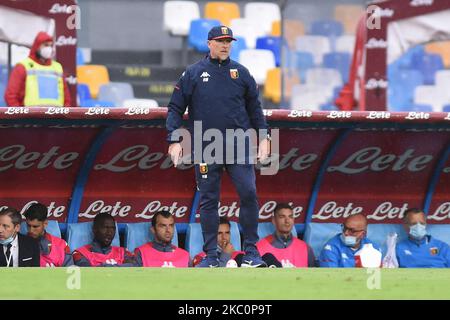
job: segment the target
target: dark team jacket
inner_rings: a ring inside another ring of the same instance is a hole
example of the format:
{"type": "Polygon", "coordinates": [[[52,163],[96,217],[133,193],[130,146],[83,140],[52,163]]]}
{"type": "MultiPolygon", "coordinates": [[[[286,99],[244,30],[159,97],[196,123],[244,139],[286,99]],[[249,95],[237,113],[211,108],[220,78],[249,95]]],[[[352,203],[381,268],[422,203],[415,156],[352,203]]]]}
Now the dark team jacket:
{"type": "Polygon", "coordinates": [[[166,124],[168,135],[167,139],[169,143],[179,141],[179,139],[172,135],[173,131],[181,127],[183,115],[187,107],[189,116],[189,129],[192,133],[194,121],[202,121],[202,131],[212,128],[219,129],[223,134],[228,129],[268,129],[258,97],[258,87],[254,79],[243,65],[229,59],[221,62],[206,55],[204,59],[188,67],[179,80],[174,89],[168,108],[168,114],[166,124]]]}

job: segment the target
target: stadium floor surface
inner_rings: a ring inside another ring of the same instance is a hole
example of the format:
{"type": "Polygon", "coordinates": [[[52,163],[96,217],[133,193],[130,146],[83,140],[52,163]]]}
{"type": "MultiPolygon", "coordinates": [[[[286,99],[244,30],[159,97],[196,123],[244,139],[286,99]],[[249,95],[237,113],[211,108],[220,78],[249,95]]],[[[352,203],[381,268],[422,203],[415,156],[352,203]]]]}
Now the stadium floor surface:
{"type": "Polygon", "coordinates": [[[450,299],[450,269],[376,269],[372,271],[364,269],[202,269],[138,268],[86,268],[78,269],[80,273],[80,289],[68,289],[67,284],[76,285],[75,273],[65,268],[44,269],[30,268],[0,268],[0,299],[171,299],[201,299],[205,300],[218,299],[349,299],[450,299]]]}

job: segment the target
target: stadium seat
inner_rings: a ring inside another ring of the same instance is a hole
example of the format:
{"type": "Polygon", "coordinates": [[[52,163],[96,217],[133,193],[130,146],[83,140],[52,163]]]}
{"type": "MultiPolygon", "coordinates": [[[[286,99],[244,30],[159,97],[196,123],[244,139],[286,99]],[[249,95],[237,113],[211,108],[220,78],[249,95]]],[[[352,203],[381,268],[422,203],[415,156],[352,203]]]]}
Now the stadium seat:
{"type": "Polygon", "coordinates": [[[272,51],[274,55],[275,59],[276,66],[279,67],[281,62],[281,52],[282,40],[280,37],[266,36],[265,37],[261,37],[257,38],[256,45],[256,49],[264,49],[272,51]]]}
{"type": "MultiPolygon", "coordinates": [[[[272,222],[265,222],[263,223],[259,223],[258,226],[258,235],[260,240],[264,238],[269,235],[273,234],[275,231],[275,227],[272,222]]],[[[294,237],[298,237],[298,235],[295,226],[292,231],[292,233],[294,237]]]]}
{"type": "Polygon", "coordinates": [[[396,69],[388,71],[388,80],[391,85],[388,88],[388,106],[391,111],[403,111],[405,107],[410,107],[413,103],[413,99],[414,91],[417,86],[422,85],[424,81],[422,73],[417,70],[411,69],[396,69]]]}
{"type": "Polygon", "coordinates": [[[210,29],[215,26],[220,26],[220,21],[215,19],[196,19],[191,21],[190,29],[189,33],[188,40],[189,45],[195,49],[200,52],[208,52],[209,50],[207,43],[207,36],[210,29]]]}
{"type": "Polygon", "coordinates": [[[273,52],[269,50],[257,49],[247,49],[241,51],[239,57],[239,62],[247,68],[248,68],[250,73],[254,78],[257,84],[264,85],[267,75],[267,71],[271,69],[275,68],[275,58],[273,52]]]}
{"type": "Polygon", "coordinates": [[[238,61],[239,59],[240,50],[241,51],[247,49],[246,41],[245,38],[239,36],[235,36],[236,41],[233,42],[232,45],[230,57],[231,60],[238,61]]]}
{"type": "Polygon", "coordinates": [[[156,108],[158,107],[158,103],[156,100],[152,99],[138,99],[134,98],[136,99],[127,99],[123,101],[123,107],[128,108],[133,107],[152,108],[156,108]]]}
{"type": "MultiPolygon", "coordinates": [[[[125,226],[125,232],[124,245],[131,253],[138,247],[148,242],[153,241],[154,237],[153,233],[150,230],[151,226],[151,222],[143,222],[139,223],[127,223],[125,226]]],[[[174,235],[172,241],[172,245],[178,246],[178,237],[176,224],[174,230],[174,235]]]]}
{"type": "Polygon", "coordinates": [[[76,65],[79,66],[84,65],[85,63],[85,61],[83,53],[81,48],[77,47],[76,54],[76,65]]]}
{"type": "Polygon", "coordinates": [[[427,224],[427,230],[429,234],[437,239],[442,241],[445,242],[450,245],[450,225],[448,224],[427,224]]]}
{"type": "Polygon", "coordinates": [[[425,51],[429,53],[439,54],[443,60],[443,61],[445,68],[449,69],[450,67],[450,41],[440,41],[438,42],[433,42],[426,45],[425,46],[425,51]]]}
{"type": "Polygon", "coordinates": [[[273,21],[272,24],[270,35],[270,36],[279,37],[281,36],[281,21],[279,20],[275,20],[277,21],[273,21]]]}
{"type": "Polygon", "coordinates": [[[106,101],[94,99],[88,99],[86,100],[85,100],[80,103],[80,107],[88,107],[86,108],[95,107],[115,107],[115,105],[114,103],[110,101],[106,101]]]}
{"type": "Polygon", "coordinates": [[[123,107],[123,102],[128,99],[134,99],[134,94],[132,85],[130,83],[120,82],[111,82],[100,86],[98,97],[99,100],[108,101],[113,102],[116,107],[123,107]]]}
{"type": "Polygon", "coordinates": [[[437,54],[431,54],[427,53],[427,54],[413,58],[413,67],[421,71],[424,76],[424,84],[434,84],[435,77],[435,73],[439,70],[444,69],[443,61],[441,56],[437,54]]]}
{"type": "Polygon", "coordinates": [[[266,81],[264,87],[264,98],[265,98],[275,103],[280,103],[281,101],[281,69],[279,68],[274,68],[269,70],[268,69],[266,81]]]}
{"type": "Polygon", "coordinates": [[[312,68],[306,71],[306,83],[312,85],[320,85],[334,87],[343,85],[342,77],[338,70],[329,68],[312,68]]]}
{"type": "Polygon", "coordinates": [[[220,21],[222,25],[229,26],[232,19],[240,18],[240,10],[238,4],[233,2],[207,2],[204,8],[205,12],[204,14],[204,18],[211,19],[215,19],[220,21]]]}
{"type": "Polygon", "coordinates": [[[327,85],[321,85],[299,84],[293,86],[292,89],[290,108],[293,110],[306,110],[317,111],[321,108],[319,107],[330,102],[333,94],[333,88],[327,85]]]}
{"type": "Polygon", "coordinates": [[[353,35],[345,35],[338,37],[336,40],[336,46],[335,48],[337,52],[345,52],[351,54],[349,55],[353,55],[354,48],[355,44],[355,39],[357,38],[353,35]]]}
{"type": "Polygon", "coordinates": [[[88,85],[92,98],[96,99],[98,97],[99,89],[101,85],[106,84],[110,82],[109,78],[109,74],[106,66],[102,65],[83,65],[81,66],[77,66],[77,81],[80,83],[84,83],[88,85]]]}
{"type": "Polygon", "coordinates": [[[443,108],[443,112],[450,112],[450,104],[446,104],[448,105],[444,105],[443,108]]]}
{"type": "Polygon", "coordinates": [[[348,82],[349,71],[351,62],[351,56],[349,53],[343,52],[331,52],[324,55],[323,66],[326,68],[332,68],[337,69],[340,73],[344,83],[348,82]]]}
{"type": "Polygon", "coordinates": [[[443,90],[450,91],[448,90],[450,87],[450,70],[438,70],[435,75],[435,85],[441,89],[443,90]]]}
{"type": "Polygon", "coordinates": [[[308,32],[312,35],[324,36],[329,37],[333,37],[337,38],[343,34],[343,28],[342,23],[339,22],[334,20],[319,20],[317,21],[313,21],[310,27],[310,32],[308,32]]]}
{"type": "Polygon", "coordinates": [[[369,223],[367,229],[367,237],[372,241],[379,246],[382,252],[383,256],[387,253],[387,248],[386,244],[387,236],[391,233],[397,233],[398,236],[397,241],[398,242],[405,240],[407,236],[403,228],[402,224],[373,224],[369,223]]]}
{"type": "Polygon", "coordinates": [[[195,1],[165,1],[163,11],[163,26],[164,30],[169,31],[171,35],[176,36],[187,36],[189,33],[191,21],[195,20],[200,18],[200,9],[198,3],[195,1]]]}
{"type": "Polygon", "coordinates": [[[82,83],[78,83],[77,86],[77,95],[79,99],[79,105],[85,104],[84,103],[84,101],[92,99],[89,89],[89,86],[86,84],[82,83]]]}
{"type": "Polygon", "coordinates": [[[352,34],[356,33],[356,30],[358,22],[361,17],[365,12],[363,7],[359,5],[345,4],[335,5],[334,12],[334,19],[342,23],[344,30],[346,34],[352,34]]]}
{"type": "Polygon", "coordinates": [[[313,55],[314,59],[314,63],[318,66],[322,64],[323,59],[323,55],[331,51],[331,47],[330,42],[328,38],[324,36],[310,35],[303,36],[297,37],[296,42],[296,51],[304,51],[309,52],[313,55]]]}
{"type": "Polygon", "coordinates": [[[294,57],[295,63],[294,61],[295,68],[298,72],[299,77],[303,82],[306,78],[306,74],[309,69],[314,68],[315,64],[314,63],[314,59],[313,55],[309,52],[308,52],[299,51],[294,53],[294,57]]]}
{"type": "Polygon", "coordinates": [[[316,260],[320,255],[320,253],[324,246],[326,242],[339,233],[342,232],[342,228],[341,224],[335,223],[318,223],[312,222],[307,224],[303,240],[313,249],[316,260]]]}
{"type": "Polygon", "coordinates": [[[258,22],[253,20],[242,18],[238,18],[236,19],[232,19],[230,27],[233,31],[233,36],[243,37],[246,42],[247,48],[252,49],[256,48],[256,39],[266,35],[260,26],[258,22]]]}
{"type": "Polygon", "coordinates": [[[262,29],[265,35],[269,35],[271,30],[273,20],[274,21],[281,20],[281,14],[280,9],[278,5],[274,3],[262,2],[247,2],[244,7],[244,15],[246,19],[252,20],[258,23],[260,28],[262,29]]]}
{"type": "Polygon", "coordinates": [[[320,107],[319,107],[321,111],[339,111],[339,108],[333,104],[325,103],[327,104],[320,105],[320,107]]]}
{"type": "MultiPolygon", "coordinates": [[[[191,258],[194,258],[198,253],[203,252],[203,246],[204,242],[202,233],[201,224],[199,223],[190,223],[187,230],[186,237],[186,243],[185,248],[190,254],[191,258]]],[[[230,229],[231,237],[231,242],[235,250],[241,250],[241,239],[239,231],[239,227],[237,223],[230,221],[231,231],[230,229]]]]}
{"type": "Polygon", "coordinates": [[[2,83],[0,83],[0,107],[6,107],[6,102],[4,100],[4,92],[5,94],[6,86],[2,83]]]}
{"type": "MultiPolygon", "coordinates": [[[[58,221],[54,220],[48,220],[48,225],[45,230],[50,234],[57,237],[61,238],[61,232],[60,230],[58,221]]],[[[25,236],[28,232],[26,221],[22,221],[21,223],[20,232],[21,234],[25,234],[25,236]]]]}
{"type": "MultiPolygon", "coordinates": [[[[93,225],[93,222],[84,222],[82,223],[72,223],[68,224],[67,235],[67,242],[69,246],[72,251],[90,243],[93,241],[94,237],[92,229],[93,225]]],[[[112,243],[113,246],[120,246],[120,242],[118,228],[116,222],[116,233],[112,243]]]]}
{"type": "Polygon", "coordinates": [[[442,107],[448,103],[448,94],[444,91],[443,93],[439,87],[435,86],[427,85],[417,86],[414,92],[414,98],[413,100],[414,104],[424,104],[433,105],[433,112],[442,112],[442,107]]]}
{"type": "Polygon", "coordinates": [[[294,49],[295,49],[297,36],[298,37],[303,36],[305,33],[305,27],[303,23],[301,21],[295,20],[286,19],[284,22],[283,38],[287,41],[289,48],[294,49]]]}

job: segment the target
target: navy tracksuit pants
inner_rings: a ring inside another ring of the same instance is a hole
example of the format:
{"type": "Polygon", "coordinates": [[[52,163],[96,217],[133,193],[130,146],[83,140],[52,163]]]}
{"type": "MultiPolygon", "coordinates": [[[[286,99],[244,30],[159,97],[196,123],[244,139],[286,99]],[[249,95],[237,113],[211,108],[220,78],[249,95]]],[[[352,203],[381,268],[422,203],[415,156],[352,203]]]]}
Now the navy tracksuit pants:
{"type": "Polygon", "coordinates": [[[195,170],[197,184],[200,194],[200,218],[204,242],[203,250],[208,256],[213,257],[217,256],[217,237],[219,222],[218,206],[220,198],[221,177],[222,177],[224,167],[230,176],[239,196],[240,200],[239,222],[243,231],[243,248],[245,251],[256,250],[256,243],[258,239],[257,229],[259,216],[259,207],[256,192],[256,186],[254,165],[250,164],[208,164],[208,170],[206,175],[202,175],[199,170],[199,166],[197,163],[195,170]]]}

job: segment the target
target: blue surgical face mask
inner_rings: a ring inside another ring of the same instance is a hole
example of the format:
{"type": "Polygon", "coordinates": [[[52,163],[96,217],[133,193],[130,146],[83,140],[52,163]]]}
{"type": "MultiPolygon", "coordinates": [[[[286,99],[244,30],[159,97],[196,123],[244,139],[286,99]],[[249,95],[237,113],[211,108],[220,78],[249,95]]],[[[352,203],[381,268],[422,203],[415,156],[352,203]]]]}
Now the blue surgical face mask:
{"type": "Polygon", "coordinates": [[[13,234],[12,236],[4,240],[0,240],[0,245],[4,245],[5,246],[11,243],[12,243],[12,242],[14,239],[16,235],[17,234],[13,234]]]}
{"type": "Polygon", "coordinates": [[[341,239],[344,244],[349,247],[354,247],[357,243],[357,237],[353,236],[345,236],[342,232],[341,237],[341,239]]]}
{"type": "Polygon", "coordinates": [[[409,235],[412,236],[410,237],[416,240],[420,240],[424,238],[425,237],[427,233],[426,229],[426,225],[423,225],[419,223],[416,224],[411,226],[410,227],[409,235]]]}

